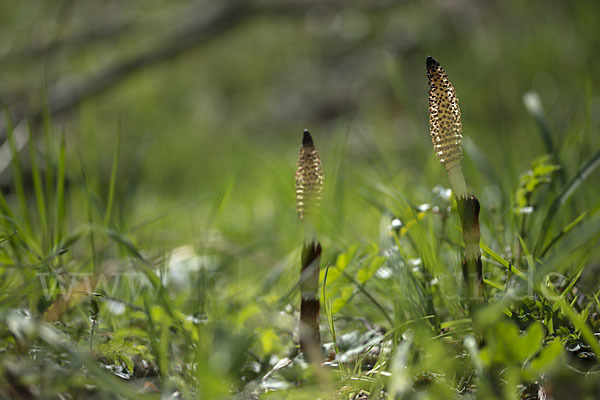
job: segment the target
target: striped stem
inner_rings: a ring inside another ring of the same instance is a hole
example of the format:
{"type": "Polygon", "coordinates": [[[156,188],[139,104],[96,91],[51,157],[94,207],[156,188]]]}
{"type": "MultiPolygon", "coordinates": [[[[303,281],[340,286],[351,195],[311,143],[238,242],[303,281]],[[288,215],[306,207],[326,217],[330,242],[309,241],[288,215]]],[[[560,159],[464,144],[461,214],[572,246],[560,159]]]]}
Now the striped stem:
{"type": "Polygon", "coordinates": [[[468,288],[468,292],[470,297],[470,303],[472,310],[476,305],[481,304],[485,301],[485,296],[480,249],[480,239],[479,216],[480,207],[478,199],[473,195],[469,195],[465,198],[459,198],[457,202],[459,214],[462,226],[462,234],[465,245],[465,249],[462,263],[463,275],[468,288]]]}
{"type": "Polygon", "coordinates": [[[321,244],[317,240],[316,223],[323,184],[323,174],[320,158],[309,131],[305,129],[298,159],[298,168],[296,172],[296,204],[299,217],[303,221],[304,233],[304,240],[301,257],[300,289],[301,293],[301,300],[299,330],[299,336],[300,346],[306,360],[310,362],[318,363],[321,359],[319,323],[320,303],[318,295],[319,275],[319,269],[322,250],[321,244]]]}
{"type": "Polygon", "coordinates": [[[300,348],[308,362],[319,362],[321,358],[320,343],[319,318],[320,312],[320,301],[318,297],[319,271],[320,261],[322,249],[321,244],[317,242],[305,243],[302,250],[300,282],[301,300],[299,331],[300,348]]]}

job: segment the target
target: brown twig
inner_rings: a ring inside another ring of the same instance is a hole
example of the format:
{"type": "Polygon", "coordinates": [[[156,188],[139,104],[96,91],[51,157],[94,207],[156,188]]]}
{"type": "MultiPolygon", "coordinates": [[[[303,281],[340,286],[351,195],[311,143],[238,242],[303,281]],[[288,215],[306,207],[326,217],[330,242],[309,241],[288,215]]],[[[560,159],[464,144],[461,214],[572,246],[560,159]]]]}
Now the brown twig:
{"type": "MultiPolygon", "coordinates": [[[[194,12],[190,10],[190,22],[177,29],[172,29],[170,34],[157,47],[143,51],[124,60],[120,60],[100,71],[93,76],[84,80],[66,79],[60,84],[48,89],[47,105],[27,112],[16,110],[11,116],[16,126],[22,125],[26,117],[34,128],[41,123],[47,111],[53,117],[71,111],[85,100],[108,90],[137,71],[168,61],[216,38],[254,16],[302,17],[313,7],[325,4],[334,8],[343,7],[346,3],[340,0],[325,1],[319,0],[296,0],[283,3],[276,1],[258,3],[242,0],[218,0],[194,12]]],[[[396,6],[398,2],[384,1],[373,4],[368,4],[360,9],[377,13],[396,6]]],[[[0,139],[6,136],[6,122],[0,115],[0,139]]],[[[29,139],[24,134],[22,142],[24,146],[29,139]]],[[[3,143],[0,147],[0,151],[7,145],[3,143]]],[[[14,96],[4,94],[7,99],[14,96]]],[[[10,157],[5,164],[10,164],[10,157]]]]}

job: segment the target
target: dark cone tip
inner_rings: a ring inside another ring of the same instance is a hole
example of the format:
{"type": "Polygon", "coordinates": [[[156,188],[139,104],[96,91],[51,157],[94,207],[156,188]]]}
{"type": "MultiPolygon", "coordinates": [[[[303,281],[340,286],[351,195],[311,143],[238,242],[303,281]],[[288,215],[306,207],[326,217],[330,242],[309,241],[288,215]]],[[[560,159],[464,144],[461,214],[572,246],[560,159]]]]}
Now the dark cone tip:
{"type": "Polygon", "coordinates": [[[304,147],[310,147],[314,146],[313,140],[307,128],[304,131],[302,143],[304,147]]]}
{"type": "Polygon", "coordinates": [[[439,64],[433,57],[429,56],[427,56],[426,63],[428,69],[437,67],[439,64]]]}

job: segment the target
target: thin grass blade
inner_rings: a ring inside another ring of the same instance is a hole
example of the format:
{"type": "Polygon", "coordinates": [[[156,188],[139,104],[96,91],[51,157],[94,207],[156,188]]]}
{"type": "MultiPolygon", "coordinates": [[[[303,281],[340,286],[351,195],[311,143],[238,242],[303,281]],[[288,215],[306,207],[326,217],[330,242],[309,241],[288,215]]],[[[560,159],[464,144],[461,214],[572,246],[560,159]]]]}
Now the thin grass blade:
{"type": "Polygon", "coordinates": [[[112,209],[114,200],[114,195],[116,180],[117,168],[119,155],[121,135],[120,130],[117,135],[117,138],[111,171],[111,175],[109,187],[109,191],[108,195],[106,213],[104,219],[104,225],[108,226],[110,222],[111,214],[112,209]]]}
{"type": "Polygon", "coordinates": [[[568,184],[563,189],[559,196],[556,197],[549,209],[543,221],[538,241],[535,248],[534,254],[538,254],[545,242],[548,231],[556,214],[563,204],[568,200],[575,190],[580,187],[594,170],[600,166],[600,152],[597,152],[596,154],[586,161],[582,167],[568,184]]]}
{"type": "Polygon", "coordinates": [[[27,203],[23,181],[23,177],[21,167],[21,163],[19,151],[15,138],[11,118],[9,113],[5,110],[5,117],[7,128],[7,135],[11,154],[14,185],[20,213],[23,218],[24,223],[24,227],[29,233],[30,231],[31,223],[27,205],[27,203]]]}
{"type": "Polygon", "coordinates": [[[48,239],[48,224],[46,208],[46,200],[38,164],[36,150],[30,125],[28,123],[29,143],[32,175],[33,183],[37,206],[41,229],[45,238],[48,239]]]}
{"type": "Polygon", "coordinates": [[[55,226],[55,245],[61,242],[62,237],[64,233],[65,222],[65,194],[66,172],[66,148],[65,135],[63,132],[61,139],[58,164],[58,174],[56,184],[56,194],[55,213],[56,217],[55,226]]]}

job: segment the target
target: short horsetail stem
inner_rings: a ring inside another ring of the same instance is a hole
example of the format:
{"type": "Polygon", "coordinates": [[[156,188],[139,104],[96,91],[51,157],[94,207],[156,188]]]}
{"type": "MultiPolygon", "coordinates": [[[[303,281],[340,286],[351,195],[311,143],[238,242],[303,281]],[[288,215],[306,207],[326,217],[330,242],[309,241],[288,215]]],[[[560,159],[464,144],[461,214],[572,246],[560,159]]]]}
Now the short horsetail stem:
{"type": "Polygon", "coordinates": [[[319,324],[320,302],[318,296],[319,267],[322,249],[321,245],[316,238],[315,218],[318,212],[319,204],[324,181],[321,161],[311,136],[308,130],[304,130],[302,144],[300,149],[296,174],[296,204],[299,217],[303,222],[304,228],[304,240],[301,257],[301,269],[300,280],[301,302],[299,329],[300,346],[306,360],[310,362],[319,362],[321,358],[319,324]]]}
{"type": "Polygon", "coordinates": [[[459,214],[461,221],[465,249],[462,266],[464,277],[469,289],[471,300],[476,303],[484,299],[485,295],[484,291],[481,258],[479,246],[480,237],[479,220],[480,205],[476,197],[468,192],[462,169],[462,130],[461,115],[455,90],[442,66],[434,59],[428,55],[426,63],[429,89],[430,132],[435,152],[441,163],[447,170],[452,188],[456,197],[459,214]],[[476,276],[474,281],[468,278],[476,276]]]}

